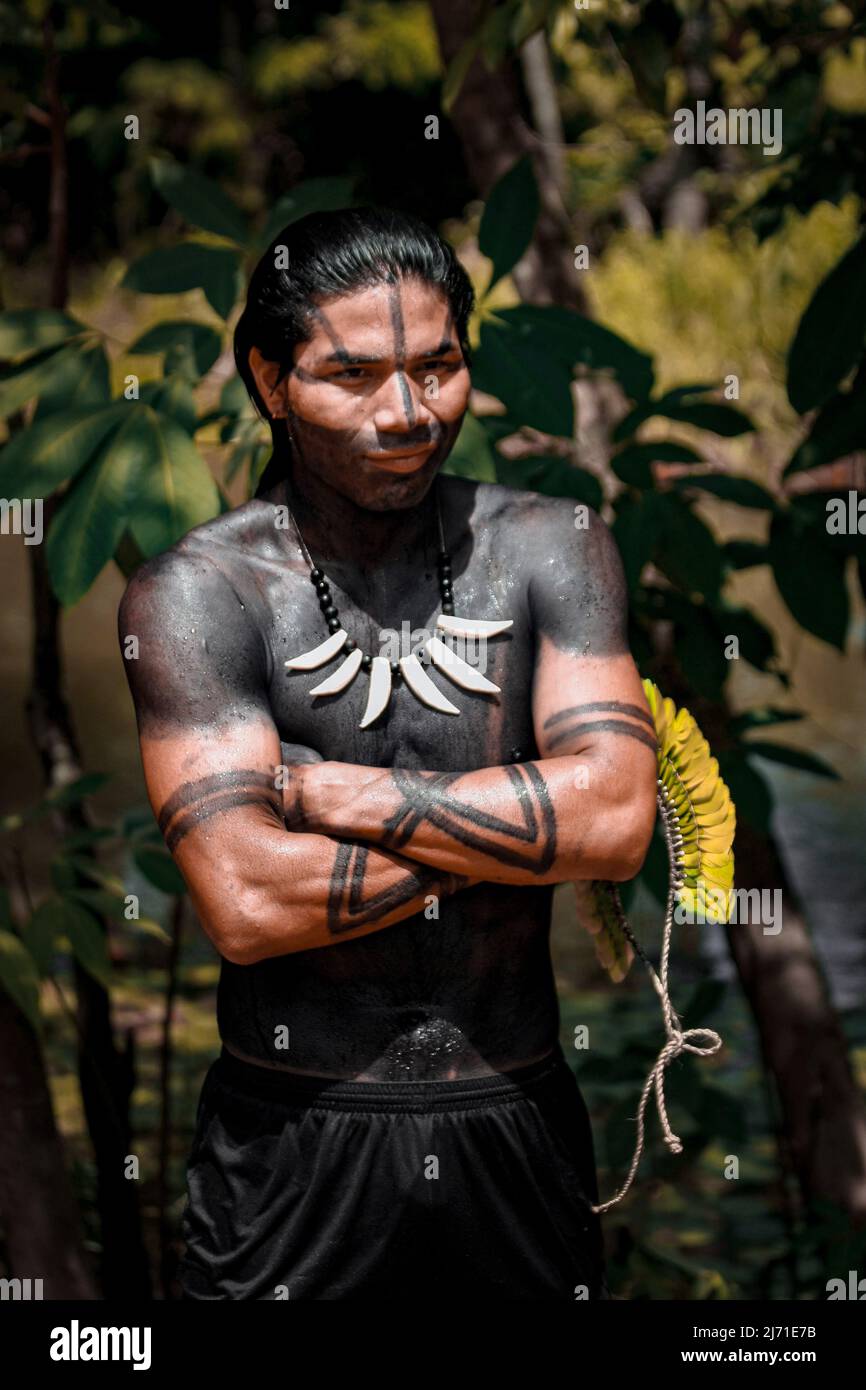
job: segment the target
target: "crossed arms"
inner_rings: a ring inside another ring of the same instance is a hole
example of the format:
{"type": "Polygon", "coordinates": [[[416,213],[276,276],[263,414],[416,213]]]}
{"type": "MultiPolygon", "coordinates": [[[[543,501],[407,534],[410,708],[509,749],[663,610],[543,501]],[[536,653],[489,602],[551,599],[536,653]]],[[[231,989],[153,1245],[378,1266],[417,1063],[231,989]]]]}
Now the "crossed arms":
{"type": "Polygon", "coordinates": [[[148,796],[204,928],[223,957],[240,965],[371,934],[420,911],[431,901],[482,882],[534,885],[600,877],[617,880],[633,877],[644,859],[655,816],[655,741],[642,687],[625,639],[626,602],[620,560],[606,526],[592,514],[589,530],[574,530],[572,504],[538,499],[543,512],[527,594],[537,637],[532,706],[538,760],[462,773],[372,767],[319,760],[311,750],[282,746],[267,702],[267,661],[262,640],[223,573],[201,552],[178,549],[143,566],[127,587],[119,614],[119,640],[137,635],[139,655],[125,664],[135,703],[148,796]],[[289,766],[288,786],[278,790],[277,770],[289,766]]]}

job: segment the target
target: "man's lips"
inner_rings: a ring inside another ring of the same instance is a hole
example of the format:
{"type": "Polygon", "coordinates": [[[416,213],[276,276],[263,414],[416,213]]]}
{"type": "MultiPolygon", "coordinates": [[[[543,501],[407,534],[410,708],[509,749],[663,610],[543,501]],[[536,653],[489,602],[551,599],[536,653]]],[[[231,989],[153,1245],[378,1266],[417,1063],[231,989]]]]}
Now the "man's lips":
{"type": "Polygon", "coordinates": [[[365,453],[365,457],[386,468],[392,468],[398,471],[411,471],[419,466],[421,461],[435,449],[435,443],[431,442],[413,449],[389,452],[382,451],[373,453],[365,453]]]}

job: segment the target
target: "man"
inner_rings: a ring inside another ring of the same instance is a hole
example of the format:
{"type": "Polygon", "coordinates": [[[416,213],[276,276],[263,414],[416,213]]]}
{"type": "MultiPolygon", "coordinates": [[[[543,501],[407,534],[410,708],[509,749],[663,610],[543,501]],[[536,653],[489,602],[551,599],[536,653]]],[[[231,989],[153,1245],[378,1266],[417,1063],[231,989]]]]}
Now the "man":
{"type": "Polygon", "coordinates": [[[620,561],[605,524],[568,501],[439,475],[467,411],[469,283],[449,247],[420,221],[381,209],[356,209],[308,216],[285,230],[257,266],[234,341],[239,370],[274,436],[274,454],[254,500],[195,529],[133,576],[120,606],[119,638],[139,637],[139,659],[127,662],[149,798],[204,928],[222,957],[217,1011],[223,1050],[204,1081],[190,1163],[182,1285],[188,1299],[427,1298],[463,1292],[482,1299],[568,1300],[606,1297],[593,1144],[586,1107],[558,1042],[559,1016],[548,942],[553,885],[574,879],[631,879],[645,856],[656,812],[653,725],[626,641],[626,598],[620,561]],[[447,620],[482,637],[481,662],[449,632],[447,620]],[[399,633],[411,634],[411,651],[394,646],[399,633]]]}

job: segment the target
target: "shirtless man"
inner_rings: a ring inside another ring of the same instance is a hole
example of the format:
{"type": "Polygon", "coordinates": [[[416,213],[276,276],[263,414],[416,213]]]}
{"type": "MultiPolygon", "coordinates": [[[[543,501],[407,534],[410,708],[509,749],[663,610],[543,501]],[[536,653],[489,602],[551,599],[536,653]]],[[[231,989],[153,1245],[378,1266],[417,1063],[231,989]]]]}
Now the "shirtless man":
{"type": "Polygon", "coordinates": [[[181,1285],[186,1299],[478,1298],[569,1301],[609,1296],[604,1270],[592,1136],[584,1101],[562,1051],[548,939],[553,885],[577,879],[629,880],[641,867],[655,819],[656,740],[626,636],[626,596],[618,553],[603,521],[578,516],[572,501],[439,475],[466,413],[470,387],[467,323],[473,292],[451,249],[418,220],[377,208],[309,215],[283,231],[255,269],[234,343],[239,370],[273,434],[274,452],[254,500],[195,528],[132,577],[119,608],[119,641],[138,636],[139,658],[127,661],[148,796],[204,929],[222,958],[217,1007],[222,1050],[204,1080],[189,1167],[181,1285]],[[423,653],[442,613],[512,625],[487,638],[480,671],[500,692],[464,690],[423,653]],[[387,640],[406,623],[426,674],[459,714],[429,707],[412,689],[387,640]],[[343,630],[349,638],[329,662],[306,671],[285,664],[343,630]],[[391,697],[365,724],[376,656],[391,661],[391,697]],[[363,665],[339,694],[310,695],[358,647],[363,665]]]}

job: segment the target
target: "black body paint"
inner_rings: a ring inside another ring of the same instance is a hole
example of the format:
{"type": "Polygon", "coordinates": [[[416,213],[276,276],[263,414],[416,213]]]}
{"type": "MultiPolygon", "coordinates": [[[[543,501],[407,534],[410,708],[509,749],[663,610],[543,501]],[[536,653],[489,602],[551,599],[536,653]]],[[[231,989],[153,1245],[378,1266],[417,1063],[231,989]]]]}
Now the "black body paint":
{"type": "Polygon", "coordinates": [[[524,820],[521,825],[461,803],[459,796],[449,794],[448,789],[457,779],[456,774],[442,774],[425,777],[402,770],[393,771],[392,781],[404,798],[404,805],[386,822],[384,843],[395,849],[408,845],[419,825],[426,821],[457,842],[481,851],[500,863],[528,869],[540,874],[548,870],[556,857],[556,828],[554,811],[545,782],[533,763],[519,767],[505,766],[504,771],[515,789],[515,809],[524,820]],[[534,847],[528,851],[517,848],[520,843],[534,847]]]}

